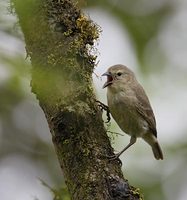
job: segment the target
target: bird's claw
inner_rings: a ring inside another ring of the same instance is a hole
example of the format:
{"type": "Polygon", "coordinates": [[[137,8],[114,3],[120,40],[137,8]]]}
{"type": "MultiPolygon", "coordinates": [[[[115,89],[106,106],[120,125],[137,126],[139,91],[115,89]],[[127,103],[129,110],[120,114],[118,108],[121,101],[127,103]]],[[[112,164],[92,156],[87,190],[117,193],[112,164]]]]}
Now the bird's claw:
{"type": "Polygon", "coordinates": [[[118,154],[114,154],[109,156],[107,154],[107,158],[110,160],[114,160],[119,159],[119,158],[118,154]]]}
{"type": "Polygon", "coordinates": [[[119,158],[120,154],[114,154],[110,156],[107,155],[107,157],[109,161],[114,161],[114,160],[118,161],[122,166],[122,162],[119,158]]]}
{"type": "Polygon", "coordinates": [[[97,102],[99,107],[100,107],[101,111],[105,110],[106,112],[107,119],[106,123],[110,122],[111,119],[110,115],[110,111],[108,106],[97,100],[95,101],[97,102]]]}

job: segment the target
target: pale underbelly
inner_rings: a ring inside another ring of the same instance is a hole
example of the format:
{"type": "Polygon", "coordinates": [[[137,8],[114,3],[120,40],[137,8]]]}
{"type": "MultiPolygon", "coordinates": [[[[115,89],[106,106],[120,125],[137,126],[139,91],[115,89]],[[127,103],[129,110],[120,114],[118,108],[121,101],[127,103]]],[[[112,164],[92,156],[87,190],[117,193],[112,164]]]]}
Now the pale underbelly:
{"type": "Polygon", "coordinates": [[[140,117],[136,111],[136,110],[131,107],[130,109],[128,106],[128,108],[123,105],[121,106],[122,105],[111,106],[109,105],[112,116],[121,129],[123,131],[127,134],[132,136],[141,137],[146,133],[148,132],[148,126],[147,122],[140,117]]]}

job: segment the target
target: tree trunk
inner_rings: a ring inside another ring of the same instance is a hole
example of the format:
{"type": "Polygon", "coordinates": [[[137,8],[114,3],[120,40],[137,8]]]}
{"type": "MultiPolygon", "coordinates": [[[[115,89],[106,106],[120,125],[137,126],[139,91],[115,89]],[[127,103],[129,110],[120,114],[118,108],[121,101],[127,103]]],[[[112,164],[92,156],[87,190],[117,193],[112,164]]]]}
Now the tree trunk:
{"type": "Polygon", "coordinates": [[[120,200],[137,200],[141,199],[140,195],[137,189],[130,186],[123,176],[119,161],[109,161],[105,155],[112,155],[113,151],[106,133],[103,123],[102,114],[95,101],[95,97],[92,86],[92,74],[94,67],[95,57],[91,55],[90,50],[99,35],[99,28],[94,23],[81,12],[76,4],[74,0],[13,0],[13,5],[19,20],[19,23],[23,32],[26,44],[26,50],[31,59],[32,65],[32,77],[31,86],[47,119],[52,136],[53,142],[72,200],[101,200],[105,199],[120,200]]]}

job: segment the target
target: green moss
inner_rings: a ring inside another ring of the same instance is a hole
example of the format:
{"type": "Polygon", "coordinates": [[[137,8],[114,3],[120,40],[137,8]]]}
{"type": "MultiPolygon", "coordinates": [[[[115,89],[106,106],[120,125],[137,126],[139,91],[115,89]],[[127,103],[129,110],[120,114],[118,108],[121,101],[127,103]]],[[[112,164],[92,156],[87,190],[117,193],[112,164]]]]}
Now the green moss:
{"type": "MultiPolygon", "coordinates": [[[[68,55],[73,54],[73,55],[78,54],[81,56],[89,57],[91,55],[89,51],[88,50],[89,47],[86,45],[92,46],[94,45],[94,41],[97,40],[101,31],[100,27],[97,25],[78,9],[76,3],[72,1],[66,0],[60,0],[58,1],[54,0],[50,1],[48,0],[45,8],[47,16],[49,20],[49,27],[57,32],[62,33],[62,34],[58,36],[63,40],[63,38],[70,42],[65,44],[68,55]]],[[[94,63],[95,57],[95,56],[89,58],[90,61],[91,59],[94,63]]]]}
{"type": "Polygon", "coordinates": [[[67,139],[63,141],[64,146],[65,144],[69,144],[70,141],[67,139]]]}
{"type": "Polygon", "coordinates": [[[79,29],[81,34],[82,34],[82,38],[87,40],[86,42],[91,45],[93,45],[93,40],[97,40],[99,36],[100,31],[100,27],[91,21],[86,15],[83,14],[82,13],[76,21],[77,28],[79,29]]]}
{"type": "Polygon", "coordinates": [[[53,64],[54,65],[56,63],[55,56],[52,52],[51,54],[47,56],[47,63],[49,64],[53,64]]]}
{"type": "Polygon", "coordinates": [[[137,196],[139,199],[140,200],[144,200],[144,198],[142,194],[141,193],[139,188],[135,188],[133,187],[132,186],[131,191],[133,195],[133,196],[137,196]]]}
{"type": "Polygon", "coordinates": [[[90,152],[90,148],[89,150],[86,146],[86,149],[84,144],[83,152],[82,150],[84,156],[89,156],[91,151],[90,152]]]}

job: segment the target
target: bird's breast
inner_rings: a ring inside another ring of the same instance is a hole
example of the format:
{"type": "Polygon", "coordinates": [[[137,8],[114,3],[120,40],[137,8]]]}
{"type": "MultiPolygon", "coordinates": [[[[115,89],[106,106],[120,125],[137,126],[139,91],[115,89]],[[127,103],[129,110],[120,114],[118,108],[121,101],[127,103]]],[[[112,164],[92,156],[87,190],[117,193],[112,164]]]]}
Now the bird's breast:
{"type": "Polygon", "coordinates": [[[130,135],[134,135],[138,137],[139,137],[142,131],[142,123],[145,123],[140,118],[137,113],[135,107],[136,99],[130,94],[123,92],[115,93],[114,95],[109,89],[107,93],[108,104],[111,114],[114,119],[121,129],[126,133],[130,135]]]}

